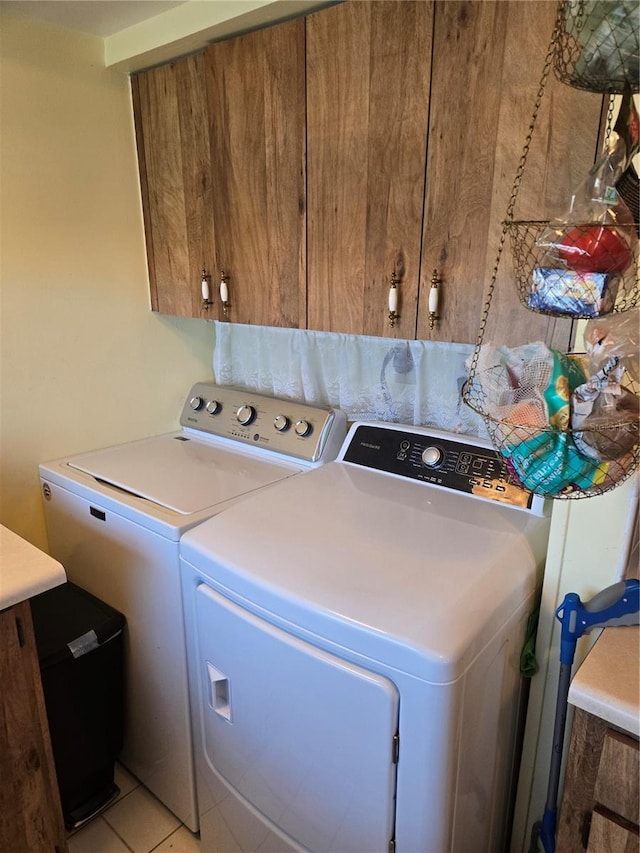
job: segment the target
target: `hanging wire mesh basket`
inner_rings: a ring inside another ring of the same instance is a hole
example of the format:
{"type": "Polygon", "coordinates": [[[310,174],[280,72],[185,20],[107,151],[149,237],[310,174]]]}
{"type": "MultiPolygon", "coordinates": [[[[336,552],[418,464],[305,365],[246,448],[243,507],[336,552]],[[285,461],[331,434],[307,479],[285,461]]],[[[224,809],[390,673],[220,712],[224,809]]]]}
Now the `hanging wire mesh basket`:
{"type": "Polygon", "coordinates": [[[640,282],[638,276],[638,242],[635,236],[637,226],[615,229],[596,223],[575,225],[570,228],[560,224],[556,227],[547,221],[510,221],[505,224],[509,235],[517,292],[522,305],[529,310],[548,315],[587,319],[604,314],[627,311],[640,304],[640,282]],[[582,245],[593,245],[596,241],[600,247],[598,270],[575,270],[559,256],[550,260],[549,244],[563,248],[563,240],[565,257],[570,258],[573,249],[582,245]]]}
{"type": "Polygon", "coordinates": [[[579,357],[575,357],[573,365],[564,363],[562,370],[558,370],[558,353],[554,362],[546,358],[528,357],[517,380],[508,361],[478,367],[465,385],[465,402],[482,415],[493,445],[505,458],[513,482],[541,496],[560,499],[589,497],[602,494],[618,486],[636,470],[640,462],[640,446],[638,409],[640,386],[627,372],[621,386],[628,409],[619,409],[613,419],[576,429],[571,426],[571,389],[579,382],[584,382],[584,374],[578,366],[579,357]]]}
{"type": "Polygon", "coordinates": [[[609,93],[622,93],[626,85],[636,92],[640,91],[640,7],[637,0],[567,0],[561,4],[559,34],[554,57],[554,71],[559,80],[574,87],[594,92],[609,93]]]}
{"type": "Polygon", "coordinates": [[[464,402],[482,417],[493,444],[505,459],[513,483],[544,497],[559,499],[592,497],[610,491],[630,477],[640,465],[640,393],[636,331],[630,361],[621,358],[586,407],[584,401],[596,385],[599,369],[590,360],[556,351],[539,342],[512,349],[483,342],[503,249],[510,242],[519,298],[527,310],[559,316],[583,317],[601,325],[638,320],[626,313],[639,303],[637,239],[629,235],[625,264],[614,262],[600,276],[599,285],[606,281],[608,292],[602,287],[583,305],[574,304],[564,312],[556,302],[551,309],[532,304],[533,285],[546,277],[538,272],[547,269],[543,235],[551,227],[550,221],[517,221],[513,214],[540,106],[552,65],[562,82],[593,91],[614,92],[628,83],[627,76],[633,76],[637,92],[638,23],[632,36],[616,39],[607,49],[594,21],[595,7],[623,7],[635,22],[637,3],[561,1],[549,51],[546,58],[530,127],[513,185],[475,347],[462,395],[464,402]],[[612,76],[612,55],[618,53],[619,70],[612,76]]]}

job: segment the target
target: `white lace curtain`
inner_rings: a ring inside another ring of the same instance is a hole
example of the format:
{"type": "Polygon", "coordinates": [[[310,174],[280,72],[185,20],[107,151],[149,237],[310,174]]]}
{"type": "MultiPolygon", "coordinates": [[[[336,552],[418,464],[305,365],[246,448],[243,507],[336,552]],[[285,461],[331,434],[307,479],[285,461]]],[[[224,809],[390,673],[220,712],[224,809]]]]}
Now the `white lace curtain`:
{"type": "Polygon", "coordinates": [[[461,401],[460,389],[467,376],[465,362],[474,349],[471,345],[423,341],[397,341],[381,338],[233,324],[216,322],[213,370],[216,382],[274,395],[343,409],[350,420],[373,420],[432,426],[464,434],[487,436],[482,419],[461,401]]]}

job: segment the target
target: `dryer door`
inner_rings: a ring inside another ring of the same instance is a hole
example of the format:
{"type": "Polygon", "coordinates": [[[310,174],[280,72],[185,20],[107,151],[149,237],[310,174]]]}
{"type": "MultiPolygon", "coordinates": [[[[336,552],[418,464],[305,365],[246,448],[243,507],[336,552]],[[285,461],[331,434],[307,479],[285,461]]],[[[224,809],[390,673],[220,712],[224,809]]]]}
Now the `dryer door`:
{"type": "Polygon", "coordinates": [[[395,786],[394,741],[398,723],[398,693],[392,682],[329,653],[287,633],[233,603],[203,584],[196,589],[196,614],[203,741],[206,761],[242,797],[294,842],[318,853],[322,851],[387,851],[394,832],[394,808],[395,786]]]}

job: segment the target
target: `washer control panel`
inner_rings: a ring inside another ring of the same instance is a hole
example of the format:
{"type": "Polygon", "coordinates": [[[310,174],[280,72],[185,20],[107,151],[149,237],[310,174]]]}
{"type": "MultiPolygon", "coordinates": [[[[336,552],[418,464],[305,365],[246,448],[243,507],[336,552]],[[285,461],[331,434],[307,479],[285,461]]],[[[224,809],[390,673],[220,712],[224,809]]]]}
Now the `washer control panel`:
{"type": "Polygon", "coordinates": [[[310,462],[316,462],[325,457],[334,457],[346,434],[346,415],[338,410],[257,394],[253,392],[209,383],[197,383],[191,390],[183,407],[180,422],[183,427],[258,447],[310,462]]]}
{"type": "Polygon", "coordinates": [[[393,425],[355,424],[352,428],[340,458],[347,462],[447,489],[521,507],[540,509],[542,501],[515,481],[510,474],[504,459],[487,441],[418,427],[414,431],[393,425]]]}

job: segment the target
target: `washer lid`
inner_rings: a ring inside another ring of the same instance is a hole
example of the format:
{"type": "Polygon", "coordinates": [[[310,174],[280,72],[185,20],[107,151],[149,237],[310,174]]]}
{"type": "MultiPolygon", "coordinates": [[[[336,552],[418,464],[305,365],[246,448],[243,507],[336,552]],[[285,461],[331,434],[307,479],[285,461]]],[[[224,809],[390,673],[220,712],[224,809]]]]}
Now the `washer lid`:
{"type": "Polygon", "coordinates": [[[226,590],[320,637],[438,684],[458,678],[486,643],[536,589],[536,569],[542,562],[548,530],[548,519],[365,469],[334,462],[254,496],[185,534],[181,542],[181,556],[226,590]]]}
{"type": "Polygon", "coordinates": [[[180,433],[176,433],[137,441],[73,457],[67,463],[70,467],[180,514],[187,515],[235,498],[287,477],[301,470],[299,466],[266,460],[226,445],[220,446],[180,433]]]}

